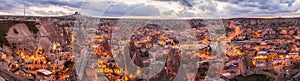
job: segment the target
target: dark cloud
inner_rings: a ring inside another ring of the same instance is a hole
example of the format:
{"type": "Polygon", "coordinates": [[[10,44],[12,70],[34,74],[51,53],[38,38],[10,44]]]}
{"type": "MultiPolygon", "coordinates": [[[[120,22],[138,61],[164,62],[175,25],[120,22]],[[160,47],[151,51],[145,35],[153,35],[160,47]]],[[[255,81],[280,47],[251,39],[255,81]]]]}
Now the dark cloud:
{"type": "Polygon", "coordinates": [[[50,0],[23,0],[19,2],[22,3],[26,6],[42,5],[48,6],[49,5],[66,6],[77,8],[80,8],[82,4],[86,3],[84,2],[70,2],[64,1],[50,0]]]}
{"type": "Polygon", "coordinates": [[[134,9],[130,12],[126,13],[126,15],[131,16],[160,16],[160,12],[161,13],[159,9],[153,6],[147,5],[149,6],[144,6],[137,8],[134,9]]]}
{"type": "Polygon", "coordinates": [[[142,3],[134,4],[128,4],[120,2],[90,2],[92,3],[84,4],[81,8],[81,12],[86,15],[97,16],[118,16],[116,17],[125,16],[152,16],[161,14],[159,9],[155,7],[150,5],[146,5],[142,3]]]}
{"type": "Polygon", "coordinates": [[[14,4],[9,2],[5,0],[0,0],[0,11],[6,11],[10,10],[14,8],[16,8],[20,5],[17,3],[14,4]]]}
{"type": "Polygon", "coordinates": [[[86,2],[68,2],[64,1],[52,0],[1,0],[0,3],[1,4],[3,5],[0,7],[4,7],[11,8],[21,6],[29,7],[34,6],[47,6],[52,5],[63,6],[67,6],[76,8],[80,8],[81,5],[85,3],[86,2]],[[2,6],[4,5],[15,5],[13,6],[2,6]]]}
{"type": "Polygon", "coordinates": [[[199,9],[202,9],[199,11],[203,11],[216,12],[217,11],[216,6],[212,5],[212,3],[207,2],[204,4],[200,4],[198,5],[199,9]]]}
{"type": "MultiPolygon", "coordinates": [[[[57,6],[65,6],[75,8],[80,8],[81,5],[85,3],[86,2],[70,2],[54,0],[0,0],[0,12],[13,13],[17,13],[19,11],[23,11],[23,8],[36,7],[46,7],[54,5],[57,6]]],[[[37,11],[36,13],[51,14],[53,15],[58,12],[45,12],[37,11]]],[[[30,12],[34,12],[36,11],[32,11],[30,12]]]]}
{"type": "Polygon", "coordinates": [[[114,14],[119,16],[123,16],[127,14],[128,12],[132,11],[137,8],[145,6],[145,4],[138,4],[130,5],[123,3],[116,3],[114,4],[109,6],[105,11],[103,15],[106,16],[107,15],[114,14]]]}
{"type": "Polygon", "coordinates": [[[15,5],[9,4],[7,4],[0,2],[0,10],[9,10],[15,7],[15,5]]]}
{"type": "Polygon", "coordinates": [[[157,1],[169,1],[178,2],[184,6],[189,7],[193,7],[193,5],[194,5],[192,0],[154,0],[157,1]]]}
{"type": "MultiPolygon", "coordinates": [[[[53,5],[65,8],[66,10],[81,9],[81,13],[85,15],[94,16],[122,16],[126,15],[137,16],[142,16],[165,15],[171,15],[175,11],[161,10],[155,6],[147,5],[142,3],[134,4],[129,4],[121,2],[107,1],[103,2],[95,2],[75,1],[71,1],[49,0],[0,0],[0,12],[4,12],[10,14],[19,14],[19,15],[23,14],[23,8],[35,7],[39,7],[43,8],[48,7],[53,5]]],[[[235,16],[240,15],[244,16],[259,15],[278,14],[285,13],[293,13],[299,11],[300,8],[299,3],[295,3],[297,0],[213,0],[219,2],[225,2],[231,4],[224,6],[224,11],[228,13],[220,12],[222,15],[230,16],[234,15],[235,16]]],[[[159,1],[170,1],[177,2],[190,9],[198,6],[201,12],[200,16],[201,15],[211,15],[215,16],[217,11],[216,6],[214,6],[212,2],[207,1],[203,0],[202,2],[198,2],[191,0],[156,0],[159,1]]],[[[38,10],[31,10],[29,13],[29,8],[27,14],[37,14],[50,15],[65,14],[67,15],[66,11],[59,11],[53,10],[48,11],[38,10]]],[[[194,13],[183,10],[176,13],[176,15],[183,16],[198,16],[194,13]]]]}
{"type": "Polygon", "coordinates": [[[230,11],[232,15],[246,14],[249,14],[253,12],[254,10],[250,8],[246,8],[242,9],[230,6],[227,6],[226,9],[230,11]]]}
{"type": "Polygon", "coordinates": [[[280,0],[280,3],[284,3],[288,4],[289,7],[293,5],[292,4],[296,1],[294,0],[280,0]]]}
{"type": "Polygon", "coordinates": [[[290,7],[293,6],[295,2],[295,0],[215,0],[218,1],[223,2],[227,2],[234,5],[238,5],[237,6],[227,5],[224,9],[228,10],[229,14],[232,15],[251,15],[260,15],[273,14],[288,13],[292,13],[298,11],[300,8],[299,6],[298,8],[292,7],[294,8],[290,7]]]}
{"type": "Polygon", "coordinates": [[[280,7],[281,4],[287,4],[289,8],[291,6],[292,6],[295,1],[296,0],[279,0],[281,1],[275,0],[217,0],[215,1],[228,2],[233,4],[237,4],[242,7],[257,7],[263,9],[272,9],[280,7]]]}

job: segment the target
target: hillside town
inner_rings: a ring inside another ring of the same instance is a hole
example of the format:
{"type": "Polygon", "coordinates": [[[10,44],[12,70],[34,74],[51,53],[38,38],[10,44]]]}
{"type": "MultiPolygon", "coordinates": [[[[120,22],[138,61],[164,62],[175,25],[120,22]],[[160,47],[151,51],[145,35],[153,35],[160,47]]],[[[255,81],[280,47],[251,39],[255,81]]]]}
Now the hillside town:
{"type": "Polygon", "coordinates": [[[275,18],[271,19],[255,18],[247,18],[221,19],[224,30],[219,31],[227,37],[222,41],[226,41],[225,50],[214,50],[212,42],[215,40],[209,36],[214,33],[209,27],[207,23],[212,20],[198,19],[184,19],[172,20],[167,19],[163,20],[155,19],[133,19],[99,18],[86,16],[76,13],[72,15],[55,17],[5,16],[0,16],[0,35],[1,71],[0,76],[7,80],[17,81],[20,80],[55,80],[78,81],[132,81],[139,80],[162,81],[178,80],[179,81],[202,81],[206,80],[231,81],[300,81],[299,53],[300,49],[300,18],[275,18]],[[164,68],[151,78],[146,79],[140,78],[149,76],[142,70],[128,66],[126,59],[132,59],[133,63],[140,67],[146,67],[157,68],[163,67],[164,68]],[[216,58],[215,52],[226,51],[220,59],[225,59],[221,62],[222,66],[217,66],[213,63],[216,58]],[[215,69],[218,74],[211,74],[209,68],[218,68],[221,70],[215,69]]]}
{"type": "Polygon", "coordinates": [[[1,59],[2,73],[12,73],[11,77],[22,77],[17,79],[7,77],[4,79],[13,81],[20,80],[77,80],[77,76],[75,70],[73,69],[75,61],[75,57],[72,51],[72,43],[74,39],[72,39],[72,29],[68,28],[63,28],[56,26],[53,22],[47,21],[25,21],[8,20],[4,21],[0,21],[1,31],[1,49],[0,47],[1,59]]]}

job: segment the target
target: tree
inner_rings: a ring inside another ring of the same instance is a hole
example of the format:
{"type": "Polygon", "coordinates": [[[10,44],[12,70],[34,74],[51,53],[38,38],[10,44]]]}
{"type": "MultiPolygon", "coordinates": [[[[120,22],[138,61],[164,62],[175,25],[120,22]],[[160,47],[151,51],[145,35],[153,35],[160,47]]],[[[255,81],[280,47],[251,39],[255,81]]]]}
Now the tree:
{"type": "Polygon", "coordinates": [[[64,65],[66,68],[73,68],[75,63],[72,61],[69,60],[65,62],[64,65]]]}

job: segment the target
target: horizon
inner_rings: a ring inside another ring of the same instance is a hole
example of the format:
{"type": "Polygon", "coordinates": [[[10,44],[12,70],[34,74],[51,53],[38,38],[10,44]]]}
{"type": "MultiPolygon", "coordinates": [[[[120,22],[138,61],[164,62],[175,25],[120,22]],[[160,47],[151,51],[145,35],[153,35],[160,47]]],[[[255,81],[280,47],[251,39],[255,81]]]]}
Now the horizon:
{"type": "MultiPolygon", "coordinates": [[[[263,19],[270,19],[285,18],[300,18],[300,16],[289,16],[291,17],[283,16],[265,16],[249,17],[240,17],[224,18],[209,18],[193,17],[188,17],[172,18],[156,18],[158,17],[154,18],[154,17],[151,18],[151,16],[128,16],[118,17],[102,16],[103,17],[99,16],[92,16],[79,14],[79,15],[95,18],[106,18],[110,19],[108,18],[115,19],[113,18],[117,19],[236,19],[243,18],[248,19],[246,18],[251,19],[256,19],[254,18],[263,19]]],[[[45,15],[41,16],[35,15],[26,15],[25,17],[61,17],[74,15],[76,14],[68,14],[66,15],[45,15]]],[[[1,16],[10,16],[19,17],[23,17],[25,16],[23,15],[0,15],[1,16]]]]}
{"type": "Polygon", "coordinates": [[[10,0],[12,1],[3,0],[5,1],[0,1],[3,6],[0,6],[0,15],[9,15],[20,16],[24,15],[29,16],[45,16],[43,17],[52,16],[63,16],[72,14],[78,11],[85,15],[95,17],[99,16],[102,17],[118,17],[126,15],[137,16],[142,16],[149,15],[151,16],[156,15],[165,16],[188,17],[197,17],[201,16],[206,17],[214,17],[223,19],[240,18],[279,18],[277,17],[285,18],[300,17],[300,0],[284,0],[279,2],[277,1],[255,1],[257,0],[249,1],[222,0],[203,1],[205,2],[199,5],[202,8],[195,8],[201,11],[199,12],[194,12],[195,10],[194,6],[198,6],[194,4],[200,4],[191,1],[185,0],[174,0],[170,1],[158,0],[139,0],[139,2],[129,1],[116,0],[112,1],[106,0],[97,1],[93,0],[56,0],[34,1],[28,0],[20,1],[10,0]],[[170,5],[172,7],[166,7],[170,5]]]}

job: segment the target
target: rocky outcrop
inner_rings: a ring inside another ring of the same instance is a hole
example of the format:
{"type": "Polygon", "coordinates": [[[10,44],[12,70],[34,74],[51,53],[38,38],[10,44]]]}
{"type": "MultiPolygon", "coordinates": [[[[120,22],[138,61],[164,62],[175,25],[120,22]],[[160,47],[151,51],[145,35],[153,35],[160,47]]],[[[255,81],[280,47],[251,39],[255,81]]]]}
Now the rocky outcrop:
{"type": "MultiPolygon", "coordinates": [[[[58,42],[62,44],[66,44],[66,40],[62,40],[63,36],[63,28],[60,28],[53,23],[48,21],[37,22],[33,21],[6,21],[8,22],[3,25],[7,28],[7,31],[3,31],[5,30],[2,28],[0,28],[4,30],[1,31],[6,33],[0,34],[5,38],[1,41],[7,40],[7,44],[5,44],[5,46],[9,46],[9,48],[26,48],[30,49],[35,47],[35,46],[39,45],[46,49],[50,50],[53,44],[51,43],[56,42],[58,42]],[[6,25],[9,24],[10,22],[10,25],[6,25]]],[[[10,52],[2,46],[0,49],[6,52],[10,52]]],[[[2,44],[6,42],[0,42],[2,44]]],[[[27,50],[30,51],[34,51],[32,50],[27,50]]]]}
{"type": "MultiPolygon", "coordinates": [[[[58,43],[63,47],[67,44],[71,44],[64,38],[68,38],[69,35],[63,34],[65,28],[61,28],[57,26],[53,23],[49,21],[47,22],[27,21],[2,21],[5,22],[3,25],[1,20],[0,22],[0,26],[1,26],[0,30],[1,32],[0,37],[4,37],[3,39],[1,38],[0,40],[6,40],[4,41],[0,41],[0,44],[4,46],[0,46],[0,53],[3,53],[9,55],[7,56],[12,56],[13,54],[13,58],[9,58],[9,60],[17,61],[19,65],[26,64],[22,62],[24,61],[20,61],[20,57],[16,55],[16,49],[21,48],[19,49],[24,49],[25,52],[31,53],[35,53],[37,48],[40,47],[48,53],[46,53],[49,59],[50,57],[54,53],[50,53],[51,49],[52,49],[53,43],[58,43]],[[8,28],[4,30],[4,28],[8,28]]],[[[12,72],[7,70],[1,70],[5,68],[1,67],[0,70],[0,77],[2,77],[7,81],[26,81],[27,77],[26,79],[18,76],[12,72]]],[[[68,80],[73,81],[77,81],[77,75],[75,71],[76,70],[72,70],[68,79],[68,80]]],[[[39,78],[35,78],[33,79],[37,79],[39,78]]]]}
{"type": "Polygon", "coordinates": [[[9,72],[8,71],[1,68],[0,69],[0,76],[4,78],[2,79],[5,79],[5,81],[30,81],[26,79],[15,75],[9,72]]]}

